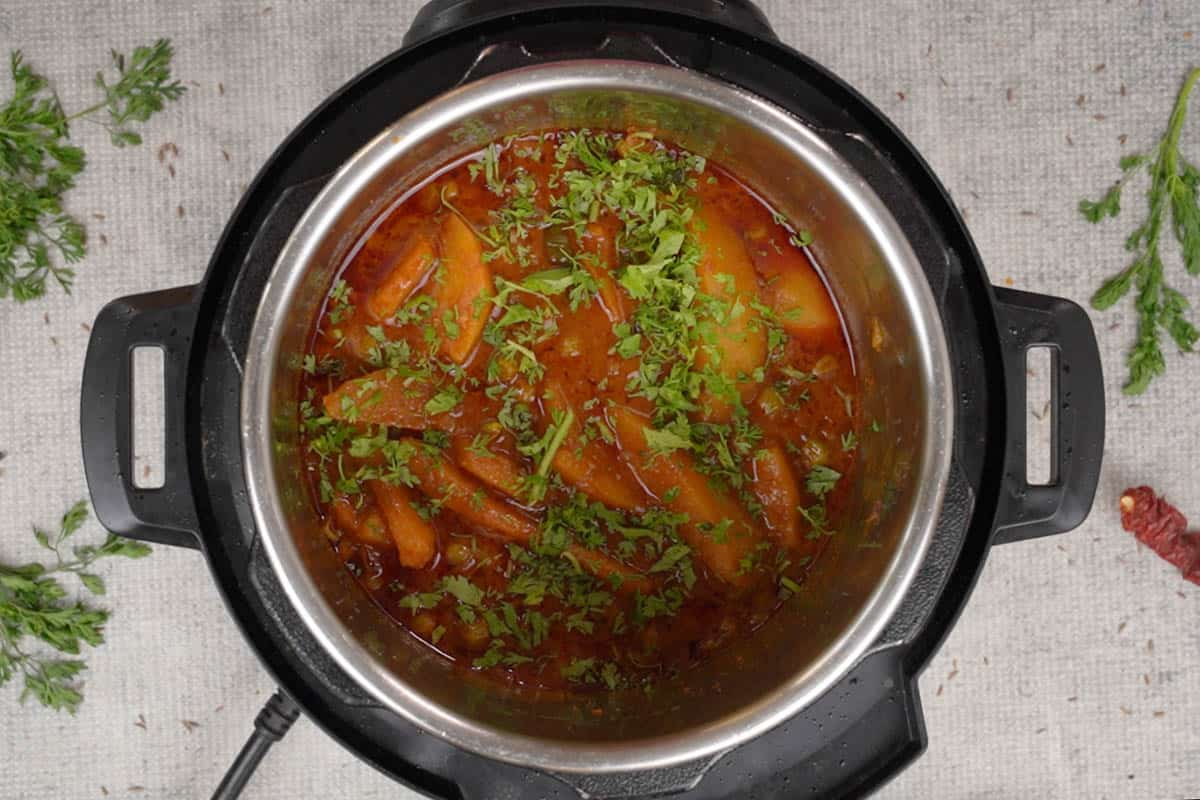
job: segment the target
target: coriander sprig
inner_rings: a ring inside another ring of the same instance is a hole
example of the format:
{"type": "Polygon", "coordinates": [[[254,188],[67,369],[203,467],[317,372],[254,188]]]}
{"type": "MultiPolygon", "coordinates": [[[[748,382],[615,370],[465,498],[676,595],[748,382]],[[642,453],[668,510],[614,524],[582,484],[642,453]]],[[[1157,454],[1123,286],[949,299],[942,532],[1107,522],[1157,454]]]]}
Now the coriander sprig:
{"type": "Polygon", "coordinates": [[[103,579],[91,570],[98,560],[108,557],[142,558],[150,553],[149,546],[110,534],[101,545],[73,546],[70,556],[64,556],[63,549],[88,518],[87,501],[79,501],[63,515],[56,533],[34,527],[34,535],[39,544],[53,554],[55,562],[51,567],[35,562],[13,567],[0,565],[0,687],[20,674],[25,679],[21,700],[31,696],[49,708],[74,713],[83,699],[77,679],[86,666],[83,660],[27,650],[29,640],[36,640],[65,655],[78,657],[84,645],[95,647],[103,642],[103,628],[109,617],[107,610],[95,608],[78,599],[68,600],[68,591],[58,577],[73,573],[87,592],[97,596],[106,593],[103,579]]]}
{"type": "Polygon", "coordinates": [[[1136,286],[1138,292],[1136,303],[1139,319],[1137,339],[1127,358],[1130,374],[1124,390],[1127,395],[1142,394],[1154,379],[1165,372],[1166,364],[1161,345],[1161,331],[1165,330],[1181,351],[1192,352],[1200,335],[1195,326],[1185,315],[1190,305],[1183,294],[1166,284],[1159,245],[1170,214],[1170,227],[1179,243],[1185,268],[1191,275],[1200,275],[1200,171],[1179,152],[1179,142],[1187,112],[1189,95],[1200,78],[1199,66],[1188,75],[1178,96],[1164,136],[1152,153],[1128,155],[1121,159],[1122,176],[1099,201],[1082,200],[1079,205],[1080,212],[1091,222],[1097,223],[1106,217],[1117,217],[1121,210],[1120,199],[1126,182],[1143,166],[1152,178],[1148,194],[1149,214],[1145,222],[1126,239],[1126,249],[1136,254],[1131,264],[1105,282],[1092,298],[1093,305],[1101,311],[1110,308],[1136,286]]]}
{"type": "Polygon", "coordinates": [[[115,50],[110,51],[117,79],[110,84],[102,72],[97,72],[94,83],[106,94],[104,100],[68,117],[67,121],[83,118],[101,110],[108,110],[109,122],[101,123],[108,130],[114,146],[136,145],[142,142],[141,136],[127,126],[132,122],[145,122],[155,113],[162,110],[167,102],[178,99],[187,89],[177,80],[172,80],[170,64],[174,54],[170,40],[158,39],[152,45],[136,47],[128,58],[115,50]]]}
{"type": "Polygon", "coordinates": [[[104,100],[68,116],[45,78],[32,71],[18,50],[9,56],[14,95],[0,107],[0,298],[11,296],[20,303],[42,296],[50,279],[69,293],[74,277],[73,265],[85,255],[86,237],[82,224],[64,210],[63,198],[85,166],[84,150],[69,143],[70,123],[107,110],[107,121],[101,122],[116,147],[139,144],[142,138],[129,126],[142,122],[184,93],[185,87],[171,79],[170,64],[173,53],[169,40],[161,39],[148,47],[137,47],[129,57],[113,52],[116,77],[111,82],[101,73],[96,75],[96,84],[104,93],[104,100]]]}

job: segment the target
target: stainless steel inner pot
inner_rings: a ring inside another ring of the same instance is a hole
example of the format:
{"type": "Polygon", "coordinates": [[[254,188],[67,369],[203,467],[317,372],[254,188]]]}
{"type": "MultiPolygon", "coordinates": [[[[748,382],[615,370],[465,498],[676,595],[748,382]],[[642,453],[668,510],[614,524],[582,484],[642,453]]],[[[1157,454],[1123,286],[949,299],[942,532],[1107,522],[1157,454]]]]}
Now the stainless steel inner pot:
{"type": "Polygon", "coordinates": [[[804,121],[738,88],[683,69],[635,62],[596,60],[548,64],[500,74],[454,90],[395,122],[345,164],[308,209],[278,259],[259,305],[245,367],[240,421],[246,473],[257,530],[291,603],[335,661],[380,703],[434,735],[487,757],[563,773],[610,773],[656,769],[717,756],[783,722],[822,694],[869,650],[910,585],[929,544],[941,506],[954,424],[950,367],[939,314],[919,263],[890,213],[864,182],[804,121]],[[297,421],[299,362],[322,301],[352,245],[374,216],[441,166],[508,134],[572,127],[651,130],[728,168],[797,224],[815,232],[814,252],[845,316],[860,374],[864,420],[879,420],[884,430],[862,435],[859,465],[850,477],[857,501],[849,518],[834,520],[837,532],[804,589],[758,633],[647,695],[640,691],[606,694],[504,690],[449,664],[379,612],[335,558],[301,479],[297,421]]]}

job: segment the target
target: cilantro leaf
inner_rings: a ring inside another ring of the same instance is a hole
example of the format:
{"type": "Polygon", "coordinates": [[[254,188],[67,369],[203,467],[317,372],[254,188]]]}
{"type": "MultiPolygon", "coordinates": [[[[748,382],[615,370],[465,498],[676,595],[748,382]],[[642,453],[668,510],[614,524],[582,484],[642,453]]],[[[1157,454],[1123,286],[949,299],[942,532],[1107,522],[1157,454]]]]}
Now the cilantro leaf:
{"type": "Polygon", "coordinates": [[[808,491],[817,496],[822,497],[830,492],[835,488],[838,481],[842,476],[839,472],[823,465],[816,465],[810,471],[806,480],[806,487],[808,491]]]}
{"type": "Polygon", "coordinates": [[[647,447],[655,454],[664,454],[679,450],[690,450],[693,442],[669,429],[657,430],[647,426],[643,429],[647,447]]]}
{"type": "Polygon", "coordinates": [[[424,410],[427,414],[433,415],[446,413],[457,407],[461,402],[464,396],[463,390],[454,384],[447,384],[425,403],[424,410]]]}
{"type": "Polygon", "coordinates": [[[459,575],[451,575],[446,577],[441,581],[440,588],[453,596],[461,603],[471,606],[480,606],[484,598],[484,592],[472,583],[467,577],[459,575]]]}
{"type": "Polygon", "coordinates": [[[573,658],[569,664],[561,668],[560,672],[562,677],[568,681],[577,682],[583,682],[594,669],[597,661],[595,658],[573,658]]]}
{"type": "Polygon", "coordinates": [[[687,544],[680,543],[670,546],[655,563],[650,568],[650,573],[655,573],[671,571],[678,564],[689,556],[691,552],[691,548],[687,544]]]}

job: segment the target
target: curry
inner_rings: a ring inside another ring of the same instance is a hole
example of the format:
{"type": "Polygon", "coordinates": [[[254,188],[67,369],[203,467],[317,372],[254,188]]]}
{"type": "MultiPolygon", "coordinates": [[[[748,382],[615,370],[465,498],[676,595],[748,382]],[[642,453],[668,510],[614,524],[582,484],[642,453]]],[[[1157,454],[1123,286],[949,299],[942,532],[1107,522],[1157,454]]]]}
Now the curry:
{"type": "Polygon", "coordinates": [[[346,258],[311,336],[300,411],[307,478],[336,554],[376,604],[414,636],[455,662],[499,681],[551,689],[646,690],[756,629],[803,588],[846,503],[860,425],[853,358],[839,313],[810,252],[813,235],[790,224],[727,170],[643,132],[565,130],[506,139],[440,169],[378,216],[346,258]]]}

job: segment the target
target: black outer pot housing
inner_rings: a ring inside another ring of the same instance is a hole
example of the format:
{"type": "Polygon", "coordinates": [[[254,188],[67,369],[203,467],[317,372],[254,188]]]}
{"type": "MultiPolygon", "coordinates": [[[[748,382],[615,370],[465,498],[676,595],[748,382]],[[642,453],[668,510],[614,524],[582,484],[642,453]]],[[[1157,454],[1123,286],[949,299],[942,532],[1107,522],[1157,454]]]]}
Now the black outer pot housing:
{"type": "Polygon", "coordinates": [[[1098,480],[1104,428],[1103,382],[1095,337],[1086,313],[1070,301],[992,287],[954,205],[920,156],[878,110],[832,74],[778,42],[761,12],[745,0],[663,0],[636,2],[439,0],[420,11],[401,49],[350,82],[307,118],[266,163],[226,227],[202,284],[119,299],[102,310],[94,326],[85,364],[81,415],[85,467],[96,513],[105,527],[124,536],[203,550],[230,612],[267,669],[309,716],[351,751],[398,780],[437,797],[489,800],[504,798],[638,797],[682,792],[688,800],[766,797],[856,797],[879,786],[918,756],[926,744],[916,678],[964,606],[991,544],[1063,532],[1081,523],[1091,505],[1098,480]],[[834,688],[802,714],[702,771],[693,767],[618,776],[553,776],[481,758],[425,734],[363,693],[317,644],[287,602],[256,536],[244,482],[238,424],[242,365],[261,290],[283,244],[308,205],[343,161],[403,113],[464,82],[531,63],[595,57],[653,61],[693,69],[756,93],[801,117],[866,178],[900,223],[938,299],[950,348],[957,399],[953,468],[933,545],[900,609],[870,653],[834,688]],[[134,487],[131,445],[131,353],[141,346],[160,347],[165,354],[166,440],[165,486],[152,492],[134,487]],[[1030,487],[1025,476],[1026,351],[1043,345],[1053,351],[1053,483],[1030,487]]]}

